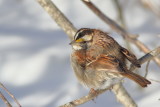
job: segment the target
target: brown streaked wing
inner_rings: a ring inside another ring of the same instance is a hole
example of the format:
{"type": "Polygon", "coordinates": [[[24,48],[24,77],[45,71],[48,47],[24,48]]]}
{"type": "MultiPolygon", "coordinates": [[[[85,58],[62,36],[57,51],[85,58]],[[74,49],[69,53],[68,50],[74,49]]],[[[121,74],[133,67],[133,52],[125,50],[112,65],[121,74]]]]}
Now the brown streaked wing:
{"type": "Polygon", "coordinates": [[[124,77],[126,77],[134,81],[139,84],[139,85],[143,87],[147,87],[148,84],[151,84],[151,82],[146,79],[145,78],[141,76],[131,72],[132,71],[127,70],[127,69],[122,63],[121,64],[117,58],[116,60],[116,57],[108,55],[101,55],[97,58],[98,59],[87,65],[88,70],[95,71],[93,70],[100,71],[105,71],[109,73],[110,72],[122,75],[124,77]]]}
{"type": "Polygon", "coordinates": [[[92,62],[88,64],[86,68],[91,69],[93,69],[97,71],[108,71],[109,69],[109,72],[113,72],[114,70],[114,72],[119,70],[119,68],[120,68],[118,59],[117,59],[114,57],[110,55],[105,55],[103,54],[99,56],[96,58],[97,59],[92,62]]]}
{"type": "Polygon", "coordinates": [[[139,62],[134,54],[130,52],[126,49],[122,47],[121,50],[122,54],[134,65],[137,67],[141,67],[140,63],[139,62]]]}

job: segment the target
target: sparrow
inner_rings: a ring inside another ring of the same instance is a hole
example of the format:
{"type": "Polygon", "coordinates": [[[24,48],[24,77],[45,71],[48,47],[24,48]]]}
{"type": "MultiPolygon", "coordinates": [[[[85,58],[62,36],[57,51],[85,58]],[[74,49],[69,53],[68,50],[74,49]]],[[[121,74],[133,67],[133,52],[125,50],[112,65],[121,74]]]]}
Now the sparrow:
{"type": "Polygon", "coordinates": [[[151,82],[145,78],[139,75],[128,70],[126,63],[126,60],[130,61],[133,65],[137,67],[141,67],[141,66],[135,55],[127,50],[127,49],[119,45],[109,34],[97,29],[84,28],[80,28],[76,33],[74,37],[74,39],[70,44],[72,47],[73,51],[71,54],[71,64],[73,68],[75,74],[80,83],[86,87],[87,87],[94,90],[99,90],[106,89],[120,82],[125,78],[132,80],[138,84],[142,87],[147,87],[148,84],[151,84],[151,82]]]}

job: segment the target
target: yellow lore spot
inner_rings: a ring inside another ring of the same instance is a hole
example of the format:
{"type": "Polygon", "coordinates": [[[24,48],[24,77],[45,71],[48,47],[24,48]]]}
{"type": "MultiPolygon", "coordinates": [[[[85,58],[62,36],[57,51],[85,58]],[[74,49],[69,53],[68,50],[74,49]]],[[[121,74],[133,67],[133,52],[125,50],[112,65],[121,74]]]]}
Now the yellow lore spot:
{"type": "Polygon", "coordinates": [[[76,39],[76,42],[83,42],[85,40],[81,38],[80,37],[77,41],[76,39]]]}

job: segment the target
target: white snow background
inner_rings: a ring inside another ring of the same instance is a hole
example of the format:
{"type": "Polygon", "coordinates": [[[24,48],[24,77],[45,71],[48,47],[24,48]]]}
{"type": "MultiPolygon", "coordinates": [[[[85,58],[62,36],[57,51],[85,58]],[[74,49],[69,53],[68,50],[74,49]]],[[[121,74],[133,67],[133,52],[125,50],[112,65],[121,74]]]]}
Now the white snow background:
{"type": "MultiPolygon", "coordinates": [[[[89,90],[82,87],[76,79],[70,65],[70,58],[71,48],[69,45],[69,39],[67,36],[57,25],[38,3],[34,0],[1,0],[0,3],[0,82],[4,84],[17,99],[23,107],[56,107],[70,101],[81,97],[87,94],[89,90]]],[[[147,45],[151,50],[159,46],[160,46],[160,18],[156,17],[152,12],[142,7],[138,0],[121,0],[121,2],[124,6],[124,14],[128,31],[134,34],[138,34],[140,35],[138,39],[147,45]]],[[[92,28],[97,28],[107,32],[111,32],[116,40],[125,47],[125,43],[121,36],[119,36],[95,15],[79,0],[53,0],[57,6],[72,22],[77,28],[87,27],[92,28]]],[[[160,107],[160,83],[152,81],[151,85],[144,89],[141,88],[133,82],[127,79],[125,79],[124,85],[130,94],[139,106],[140,107],[160,107]]],[[[80,106],[81,107],[122,107],[121,103],[118,103],[113,93],[108,91],[94,99],[97,102],[90,101],[80,106]]],[[[117,15],[114,4],[110,0],[92,0],[100,9],[112,19],[117,20],[117,15]]],[[[146,78],[151,79],[160,80],[160,69],[152,60],[149,66],[149,74],[146,78]]],[[[131,44],[133,52],[135,53],[138,58],[144,55],[137,47],[131,44]]],[[[17,107],[14,101],[1,89],[0,89],[14,107],[17,107]]],[[[145,63],[139,71],[140,75],[144,75],[145,71],[145,63]]],[[[0,100],[0,107],[5,107],[4,101],[0,100]]]]}

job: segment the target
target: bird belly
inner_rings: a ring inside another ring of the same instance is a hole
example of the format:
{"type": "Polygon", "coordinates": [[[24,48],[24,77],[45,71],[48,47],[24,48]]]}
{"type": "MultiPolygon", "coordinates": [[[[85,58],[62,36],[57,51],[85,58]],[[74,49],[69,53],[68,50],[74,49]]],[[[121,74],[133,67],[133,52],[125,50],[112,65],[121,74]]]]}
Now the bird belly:
{"type": "Polygon", "coordinates": [[[92,88],[96,90],[101,89],[105,89],[110,87],[120,82],[122,82],[120,81],[124,78],[122,76],[116,73],[109,73],[105,72],[101,71],[103,72],[94,72],[93,74],[93,72],[89,74],[87,74],[85,79],[86,81],[85,80],[86,85],[90,88],[92,88]]]}

